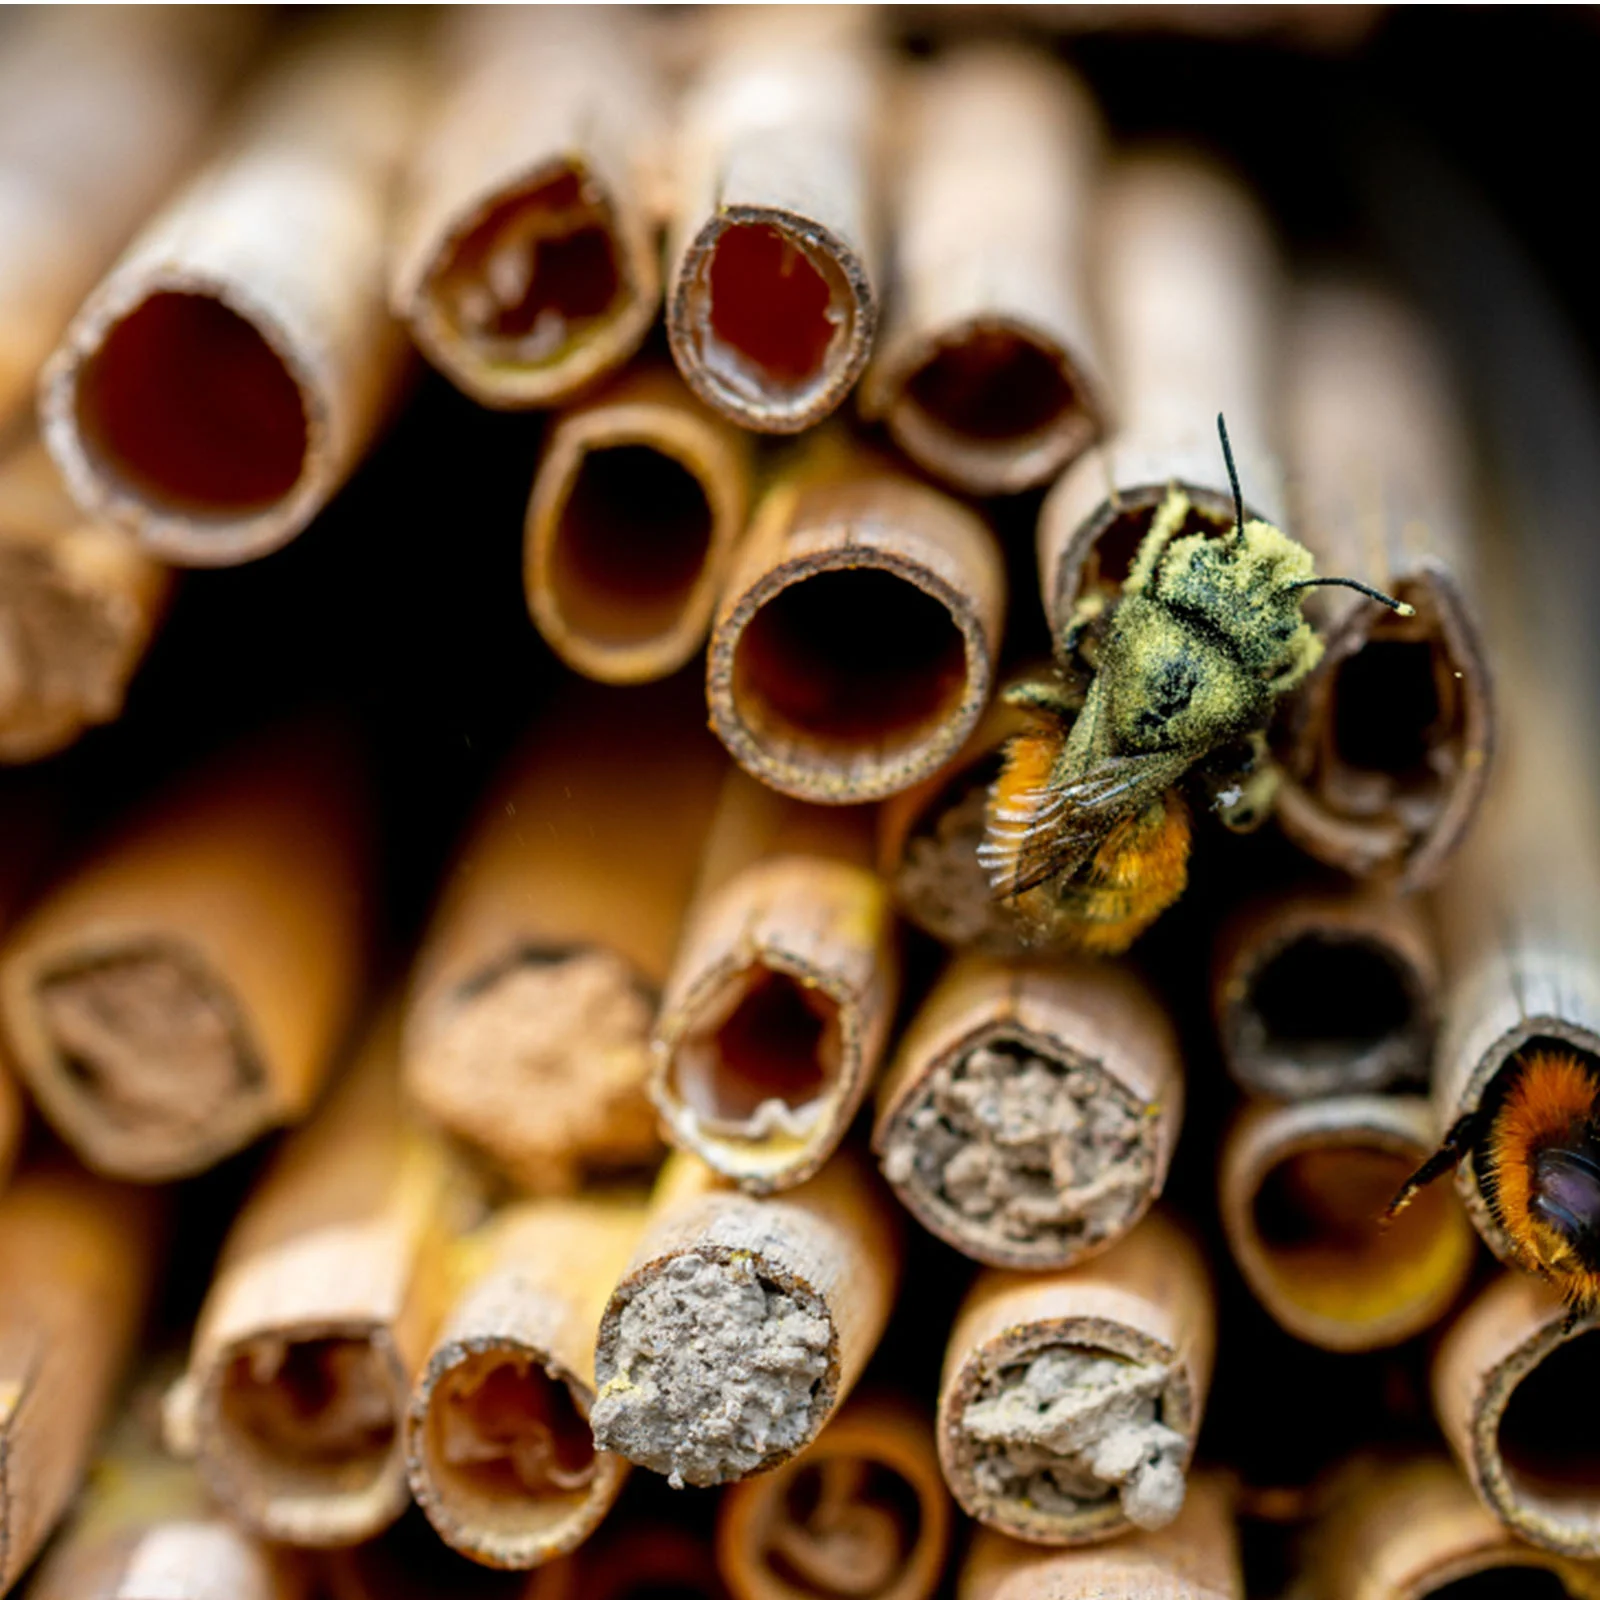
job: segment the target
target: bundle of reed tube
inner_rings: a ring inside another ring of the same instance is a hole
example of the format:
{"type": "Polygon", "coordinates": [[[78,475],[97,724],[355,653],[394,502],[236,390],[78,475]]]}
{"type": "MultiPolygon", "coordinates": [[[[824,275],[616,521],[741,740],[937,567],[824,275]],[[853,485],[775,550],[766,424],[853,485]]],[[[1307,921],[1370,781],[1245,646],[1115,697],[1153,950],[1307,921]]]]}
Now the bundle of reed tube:
{"type": "Polygon", "coordinates": [[[48,1600],[649,1600],[1404,1600],[1485,1594],[1600,1596],[1600,844],[1584,569],[1565,563],[1600,500],[1600,403],[1563,358],[1560,314],[1471,201],[1436,183],[1431,213],[1404,200],[1405,150],[1368,148],[1369,253],[1308,267],[1241,171],[1192,144],[1115,138],[1069,38],[981,16],[918,39],[869,8],[505,8],[283,16],[163,7],[0,13],[0,1589],[48,1600]],[[322,672],[341,542],[363,552],[360,680],[322,672]],[[451,619],[432,634],[369,569],[392,555],[451,619]],[[474,648],[514,616],[516,673],[475,676],[474,648]],[[246,655],[264,690],[206,717],[246,655]],[[491,457],[506,496],[462,486],[491,457]]]}

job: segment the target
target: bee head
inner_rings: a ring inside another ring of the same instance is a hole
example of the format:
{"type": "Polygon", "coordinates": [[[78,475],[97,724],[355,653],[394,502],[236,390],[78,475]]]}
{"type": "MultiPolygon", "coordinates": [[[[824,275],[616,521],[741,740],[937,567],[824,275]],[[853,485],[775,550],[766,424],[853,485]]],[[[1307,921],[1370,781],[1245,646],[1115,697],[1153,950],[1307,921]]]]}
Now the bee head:
{"type": "Polygon", "coordinates": [[[1585,1139],[1574,1143],[1545,1147],[1534,1156],[1530,1178],[1529,1211],[1538,1255],[1549,1270],[1567,1270],[1572,1258],[1585,1265],[1600,1261],[1600,1152],[1585,1139]]]}

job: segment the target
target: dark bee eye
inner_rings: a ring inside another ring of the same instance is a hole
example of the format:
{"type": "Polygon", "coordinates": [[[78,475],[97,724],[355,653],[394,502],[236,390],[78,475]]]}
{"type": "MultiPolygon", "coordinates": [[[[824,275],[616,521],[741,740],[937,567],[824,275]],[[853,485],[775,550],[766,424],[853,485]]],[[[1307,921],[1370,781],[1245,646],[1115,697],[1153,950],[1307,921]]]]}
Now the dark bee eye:
{"type": "Polygon", "coordinates": [[[1587,1152],[1555,1145],[1539,1152],[1534,1162],[1531,1210],[1575,1246],[1581,1238],[1600,1238],[1600,1167],[1587,1152]]]}

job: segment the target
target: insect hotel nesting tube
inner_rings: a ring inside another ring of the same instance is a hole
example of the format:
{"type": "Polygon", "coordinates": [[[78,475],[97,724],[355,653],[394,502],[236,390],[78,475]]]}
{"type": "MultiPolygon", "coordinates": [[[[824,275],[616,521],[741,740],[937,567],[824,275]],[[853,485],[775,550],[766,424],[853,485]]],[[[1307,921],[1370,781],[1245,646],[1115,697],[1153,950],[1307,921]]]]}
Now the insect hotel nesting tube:
{"type": "Polygon", "coordinates": [[[675,214],[668,247],[667,329],[674,358],[691,388],[710,405],[747,428],[792,434],[817,423],[839,406],[867,363],[878,318],[876,197],[872,185],[878,64],[863,14],[851,8],[732,8],[713,14],[703,65],[681,108],[675,214]]]}
{"type": "Polygon", "coordinates": [[[899,987],[899,949],[887,888],[870,869],[870,820],[855,809],[807,807],[780,797],[736,771],[725,783],[700,870],[700,880],[659,1006],[651,1094],[671,1139],[753,1194],[791,1188],[816,1172],[838,1146],[873,1080],[889,1039],[899,987]]]}
{"type": "Polygon", "coordinates": [[[590,1415],[596,1444],[669,1477],[674,1486],[723,1484],[777,1467],[810,1445],[851,1390],[883,1332],[899,1284],[899,1224],[892,1202],[857,1155],[846,1149],[806,1184],[775,1197],[756,1198],[723,1186],[694,1157],[675,1156],[662,1174],[652,1223],[604,1313],[594,1353],[598,1396],[590,1415]]]}
{"type": "Polygon", "coordinates": [[[709,647],[707,690],[713,728],[740,765],[767,785],[800,799],[836,804],[883,798],[936,771],[962,747],[989,699],[1005,609],[1005,571],[995,536],[974,511],[896,470],[836,433],[814,440],[772,482],[758,505],[719,604],[709,647]]]}
{"type": "Polygon", "coordinates": [[[610,683],[639,683],[664,677],[682,667],[702,646],[737,543],[745,531],[751,488],[750,436],[698,402],[669,367],[638,366],[602,391],[564,410],[546,437],[526,514],[523,583],[531,614],[542,635],[567,665],[591,678],[610,683]]]}
{"type": "Polygon", "coordinates": [[[149,223],[79,310],[41,377],[40,410],[43,435],[79,503],[129,526],[149,553],[180,565],[229,565],[263,556],[292,540],[348,478],[394,402],[405,367],[404,340],[384,304],[384,254],[391,198],[416,110],[418,62],[393,24],[332,24],[271,69],[248,97],[222,153],[149,223]]]}
{"type": "Polygon", "coordinates": [[[643,1165],[660,1150],[649,1098],[650,1041],[659,990],[669,972],[726,761],[702,727],[703,708],[689,683],[672,683],[630,694],[573,684],[540,718],[493,788],[446,878],[413,973],[406,1014],[404,1052],[406,1093],[426,1115],[529,1192],[574,1190],[588,1175],[643,1165]]]}
{"type": "Polygon", "coordinates": [[[1286,775],[1275,804],[1282,827],[1303,849],[1346,873],[1387,878],[1405,890],[1432,883],[1468,830],[1484,793],[1495,742],[1492,689],[1475,596],[1468,441],[1454,408],[1441,358],[1415,316],[1371,290],[1323,285],[1303,291],[1290,322],[1286,413],[1289,459],[1296,487],[1295,527],[1323,571],[1338,571],[1382,588],[1414,608],[1404,617],[1344,589],[1326,589],[1307,601],[1326,645],[1322,661],[1294,698],[1278,746],[1286,775]]]}
{"type": "Polygon", "coordinates": [[[1421,902],[1376,885],[1353,888],[1318,885],[1273,894],[1243,906],[1223,924],[1215,944],[1212,989],[1213,1010],[1228,1073],[1245,1091],[1285,1099],[1378,1091],[1427,1081],[1439,1013],[1441,977],[1434,928],[1421,902]]]}
{"type": "Polygon", "coordinates": [[[1091,1544],[1137,1528],[1162,1528],[1178,1517],[1210,1378],[1215,1344],[1215,1310],[1207,1267],[1195,1247],[1175,1225],[1157,1212],[1107,1254],[1063,1271],[1040,1274],[988,1269],[977,1277],[957,1316],[946,1350],[938,1409],[938,1447],[945,1478],[963,1511],[1011,1538],[1053,1545],[1091,1544]]]}
{"type": "Polygon", "coordinates": [[[373,864],[366,838],[368,797],[360,774],[329,728],[302,722],[246,744],[186,775],[123,822],[46,894],[0,947],[0,1024],[11,1059],[49,1120],[87,1163],[113,1176],[156,1183],[202,1171],[267,1131],[303,1118],[322,1087],[362,995],[368,969],[373,864]]]}
{"type": "Polygon", "coordinates": [[[930,1422],[920,1410],[897,1396],[881,1393],[852,1397],[807,1450],[775,1470],[726,1487],[718,1506],[717,1564],[732,1600],[929,1600],[940,1586],[950,1539],[951,1507],[940,1472],[930,1422]]]}
{"type": "Polygon", "coordinates": [[[1004,960],[964,954],[953,961],[915,1015],[878,1090],[873,1146],[885,1175],[906,1207],[925,1227],[964,1254],[991,1265],[1036,1270],[1063,1268],[1109,1247],[1137,1224],[1163,1187],[1182,1120],[1182,1067],[1174,1032],[1156,996],[1131,971],[1086,960],[1004,960]]]}
{"type": "Polygon", "coordinates": [[[1226,416],[1249,516],[1285,528],[1273,425],[1276,394],[1272,361],[1280,314],[1280,267],[1268,227],[1253,198],[1229,174],[1183,155],[1151,153],[1123,158],[1111,168],[1094,219],[1094,266],[1103,304],[1104,362],[1118,420],[1115,430],[1064,474],[1043,503],[1037,533],[1040,588],[1057,646],[1080,597],[1098,593],[1114,599],[1157,509],[1174,483],[1187,494],[1191,508],[1183,530],[1226,532],[1235,523],[1231,490],[1215,440],[1214,420],[1219,410],[1226,416]]]}
{"type": "Polygon", "coordinates": [[[453,10],[444,19],[445,90],[409,172],[390,257],[390,302],[425,355],[457,385],[486,406],[513,407],[558,404],[624,362],[640,346],[659,308],[661,281],[654,210],[655,152],[661,145],[662,90],[635,12],[621,9],[484,7],[453,10]]]}
{"type": "Polygon", "coordinates": [[[646,1217],[642,1200],[594,1198],[513,1203],[458,1244],[455,1274],[463,1286],[444,1318],[413,1392],[406,1421],[406,1451],[412,1492],[444,1540],[477,1562],[513,1569],[539,1565],[581,1544],[609,1512],[626,1479],[627,1465],[621,1458],[595,1449],[587,1421],[594,1395],[592,1349],[601,1313],[637,1242],[646,1217]]]}
{"type": "Polygon", "coordinates": [[[1374,1349],[1399,1343],[1438,1321],[1461,1293],[1477,1256],[1476,1236],[1454,1195],[1433,1188],[1384,1229],[1374,1222],[1402,1182],[1435,1147],[1437,1132],[1430,1102],[1419,1096],[1346,1095],[1286,1105],[1251,1104],[1237,1117],[1224,1140],[1219,1161],[1220,1210],[1230,1249],[1251,1291],[1283,1329],[1308,1342],[1337,1352],[1374,1349]]]}
{"type": "Polygon", "coordinates": [[[1094,440],[1101,426],[1101,402],[1088,307],[1087,238],[1102,137],[1097,114],[1084,86],[1037,51],[971,44],[911,73],[906,89],[908,123],[895,200],[895,277],[877,350],[861,385],[862,414],[883,419],[894,441],[925,471],[970,494],[1012,493],[1050,481],[1094,440]]]}

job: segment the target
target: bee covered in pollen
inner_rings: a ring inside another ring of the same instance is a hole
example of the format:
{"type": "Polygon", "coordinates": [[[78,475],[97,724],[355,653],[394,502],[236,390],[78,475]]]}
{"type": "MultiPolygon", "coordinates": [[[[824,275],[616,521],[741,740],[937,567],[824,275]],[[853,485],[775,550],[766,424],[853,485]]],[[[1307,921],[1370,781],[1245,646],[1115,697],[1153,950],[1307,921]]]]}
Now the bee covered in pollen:
{"type": "Polygon", "coordinates": [[[1266,729],[1278,698],[1302,682],[1321,657],[1322,644],[1301,613],[1301,593],[1321,583],[1352,587],[1406,616],[1412,609],[1351,579],[1315,577],[1311,552],[1269,523],[1247,519],[1225,425],[1219,415],[1219,434],[1233,492],[1235,521],[1229,533],[1182,533],[1192,505],[1180,487],[1170,486],[1143,539],[1118,599],[1087,595],[1077,604],[1060,641],[1064,672],[1008,690],[1006,701],[1031,715],[1032,724],[1010,740],[989,798],[979,860],[996,898],[1011,907],[1030,942],[1108,955],[1123,952],[1181,893],[1186,884],[1192,820],[1179,782],[1194,773],[1224,824],[1241,832],[1257,826],[1270,811],[1279,776],[1266,748],[1266,729]]]}
{"type": "Polygon", "coordinates": [[[1404,1209],[1422,1188],[1469,1160],[1481,1197],[1509,1241],[1515,1264],[1553,1284],[1570,1306],[1570,1321],[1600,1309],[1600,1067],[1564,1047],[1531,1048],[1515,1057],[1499,1073],[1477,1109],[1458,1119],[1437,1152],[1407,1181],[1388,1209],[1388,1220],[1404,1209]]]}

